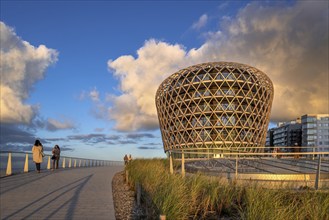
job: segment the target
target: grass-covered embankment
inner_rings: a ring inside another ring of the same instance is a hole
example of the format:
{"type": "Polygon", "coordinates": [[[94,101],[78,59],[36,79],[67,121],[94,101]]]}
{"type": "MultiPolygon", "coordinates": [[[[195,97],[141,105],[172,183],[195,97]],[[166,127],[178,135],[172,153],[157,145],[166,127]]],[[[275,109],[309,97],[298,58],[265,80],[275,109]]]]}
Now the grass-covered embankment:
{"type": "Polygon", "coordinates": [[[178,174],[171,175],[169,172],[169,161],[162,159],[140,160],[133,160],[127,167],[129,174],[129,181],[133,186],[137,181],[141,184],[143,189],[151,199],[160,214],[166,215],[167,219],[188,219],[193,218],[198,219],[223,216],[229,217],[232,219],[258,219],[277,220],[281,219],[288,220],[293,220],[298,219],[303,220],[309,219],[320,220],[329,219],[329,192],[308,190],[266,189],[255,185],[245,186],[240,186],[236,184],[227,182],[226,180],[215,177],[204,176],[200,174],[187,176],[184,178],[178,174]]]}

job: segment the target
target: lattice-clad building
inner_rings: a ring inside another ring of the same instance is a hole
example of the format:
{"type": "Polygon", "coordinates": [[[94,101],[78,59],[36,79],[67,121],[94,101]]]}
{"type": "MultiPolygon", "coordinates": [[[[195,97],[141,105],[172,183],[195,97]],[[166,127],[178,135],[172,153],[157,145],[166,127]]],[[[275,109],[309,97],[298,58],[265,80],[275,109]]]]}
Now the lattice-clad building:
{"type": "Polygon", "coordinates": [[[203,151],[234,150],[253,152],[262,152],[264,148],[265,144],[266,135],[274,92],[271,80],[261,71],[248,65],[230,62],[211,62],[188,67],[173,74],[162,82],[156,93],[156,104],[164,148],[165,151],[192,149],[203,151]]]}

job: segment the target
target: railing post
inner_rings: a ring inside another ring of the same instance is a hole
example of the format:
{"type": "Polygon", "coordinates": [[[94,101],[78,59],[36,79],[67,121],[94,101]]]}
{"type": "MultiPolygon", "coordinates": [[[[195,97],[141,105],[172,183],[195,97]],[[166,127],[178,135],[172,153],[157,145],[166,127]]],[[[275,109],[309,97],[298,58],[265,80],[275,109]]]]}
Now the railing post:
{"type": "Polygon", "coordinates": [[[12,174],[12,166],[11,157],[11,153],[8,153],[8,159],[6,173],[7,176],[12,174]]]}
{"type": "Polygon", "coordinates": [[[182,162],[181,166],[182,168],[181,167],[182,171],[181,169],[182,175],[184,178],[185,176],[185,163],[184,152],[182,149],[182,156],[181,154],[182,158],[182,162]]]}
{"type": "Polygon", "coordinates": [[[66,166],[65,161],[65,156],[63,159],[62,168],[65,168],[65,164],[66,166]]]}
{"type": "Polygon", "coordinates": [[[237,181],[238,177],[238,157],[236,154],[236,163],[235,167],[236,165],[235,174],[235,178],[237,181]]]}
{"type": "Polygon", "coordinates": [[[29,170],[28,165],[28,154],[26,153],[25,161],[24,168],[24,172],[28,172],[28,168],[29,170]]]}
{"type": "Polygon", "coordinates": [[[173,153],[169,152],[169,156],[170,168],[170,174],[171,174],[175,173],[173,171],[173,161],[172,154],[173,153]]]}
{"type": "Polygon", "coordinates": [[[317,155],[319,156],[318,161],[317,170],[315,184],[315,189],[317,190],[319,186],[320,177],[321,163],[321,155],[317,155]]]}
{"type": "Polygon", "coordinates": [[[138,208],[141,204],[141,185],[138,181],[136,184],[137,198],[136,197],[137,203],[138,208]]]}
{"type": "Polygon", "coordinates": [[[49,155],[48,158],[48,162],[47,167],[48,171],[51,167],[50,168],[50,163],[51,159],[49,155]]]}

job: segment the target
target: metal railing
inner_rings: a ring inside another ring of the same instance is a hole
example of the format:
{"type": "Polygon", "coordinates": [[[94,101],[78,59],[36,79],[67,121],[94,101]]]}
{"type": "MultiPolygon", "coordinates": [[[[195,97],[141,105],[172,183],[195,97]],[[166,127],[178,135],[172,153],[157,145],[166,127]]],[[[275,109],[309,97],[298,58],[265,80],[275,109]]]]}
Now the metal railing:
{"type": "Polygon", "coordinates": [[[254,147],[258,152],[252,152],[254,148],[248,148],[249,152],[238,149],[213,148],[195,149],[174,149],[169,152],[170,166],[170,172],[173,173],[173,160],[181,161],[181,174],[185,177],[185,171],[192,172],[201,172],[213,175],[225,177],[228,179],[241,180],[276,181],[294,182],[299,181],[309,182],[317,190],[321,184],[320,181],[324,184],[329,187],[329,147],[322,147],[322,151],[317,151],[317,147],[280,147],[274,146],[273,149],[265,148],[263,152],[259,152],[260,147],[254,147]]]}
{"type": "MultiPolygon", "coordinates": [[[[0,177],[7,176],[14,174],[30,172],[35,170],[36,168],[32,158],[32,153],[24,152],[0,151],[0,177]]],[[[60,159],[58,167],[63,169],[72,168],[94,167],[107,166],[123,166],[123,162],[121,161],[102,160],[92,159],[73,157],[64,156],[60,156],[60,159]]],[[[50,170],[52,167],[52,162],[51,155],[45,155],[41,164],[41,169],[45,170],[50,170]]]]}

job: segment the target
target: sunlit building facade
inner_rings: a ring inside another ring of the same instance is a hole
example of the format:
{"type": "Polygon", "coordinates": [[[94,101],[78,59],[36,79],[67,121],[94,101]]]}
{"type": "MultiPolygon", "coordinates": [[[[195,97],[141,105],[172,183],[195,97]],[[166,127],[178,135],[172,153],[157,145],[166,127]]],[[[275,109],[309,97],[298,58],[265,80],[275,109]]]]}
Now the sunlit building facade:
{"type": "Polygon", "coordinates": [[[203,151],[206,150],[230,150],[232,149],[247,152],[263,152],[265,144],[266,135],[274,92],[272,82],[266,74],[259,70],[248,65],[230,62],[211,62],[188,67],[173,74],[162,82],[156,93],[156,104],[164,148],[165,151],[192,149],[203,151]]]}

